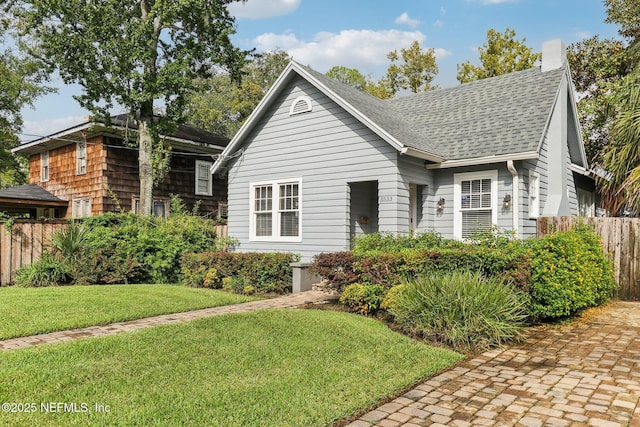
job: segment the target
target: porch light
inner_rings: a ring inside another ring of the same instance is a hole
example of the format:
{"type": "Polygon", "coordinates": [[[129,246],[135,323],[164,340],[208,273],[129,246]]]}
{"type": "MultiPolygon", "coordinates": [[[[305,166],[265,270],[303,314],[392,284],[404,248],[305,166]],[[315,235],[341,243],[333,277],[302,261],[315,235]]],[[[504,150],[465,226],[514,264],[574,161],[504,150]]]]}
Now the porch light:
{"type": "Polygon", "coordinates": [[[506,194],[504,197],[503,201],[503,205],[505,208],[509,208],[511,204],[511,196],[510,194],[506,194]]]}
{"type": "Polygon", "coordinates": [[[437,204],[437,208],[438,210],[442,210],[443,209],[445,204],[445,200],[444,198],[440,198],[437,204]]]}

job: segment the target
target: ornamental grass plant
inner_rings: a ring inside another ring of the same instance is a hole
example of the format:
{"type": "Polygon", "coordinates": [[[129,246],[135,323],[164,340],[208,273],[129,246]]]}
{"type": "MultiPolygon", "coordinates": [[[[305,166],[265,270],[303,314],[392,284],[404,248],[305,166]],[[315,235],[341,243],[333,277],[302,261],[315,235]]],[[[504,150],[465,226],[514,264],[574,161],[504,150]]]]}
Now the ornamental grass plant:
{"type": "Polygon", "coordinates": [[[405,332],[441,342],[463,352],[482,350],[500,345],[519,336],[527,316],[527,295],[517,289],[511,284],[493,277],[483,277],[480,272],[458,271],[442,274],[433,274],[409,280],[395,297],[394,303],[389,306],[389,311],[405,332]]]}

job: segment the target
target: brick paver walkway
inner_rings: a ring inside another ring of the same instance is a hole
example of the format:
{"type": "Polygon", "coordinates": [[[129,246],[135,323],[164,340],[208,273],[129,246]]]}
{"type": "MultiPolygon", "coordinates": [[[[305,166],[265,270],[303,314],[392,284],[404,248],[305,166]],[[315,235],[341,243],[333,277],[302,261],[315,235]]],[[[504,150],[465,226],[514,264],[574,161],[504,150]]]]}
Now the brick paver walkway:
{"type": "Polygon", "coordinates": [[[367,413],[347,427],[443,426],[600,426],[605,427],[640,426],[640,303],[616,302],[584,321],[569,326],[536,328],[528,332],[528,338],[521,344],[485,353],[461,364],[421,384],[402,396],[367,413]]]}
{"type": "Polygon", "coordinates": [[[149,327],[187,321],[212,316],[272,308],[294,308],[313,303],[319,303],[336,297],[322,291],[309,291],[270,299],[203,309],[193,311],[155,316],[136,320],[114,323],[102,326],[94,326],[12,339],[0,341],[0,350],[11,350],[38,345],[68,341],[76,339],[103,336],[125,331],[132,331],[149,327]]]}

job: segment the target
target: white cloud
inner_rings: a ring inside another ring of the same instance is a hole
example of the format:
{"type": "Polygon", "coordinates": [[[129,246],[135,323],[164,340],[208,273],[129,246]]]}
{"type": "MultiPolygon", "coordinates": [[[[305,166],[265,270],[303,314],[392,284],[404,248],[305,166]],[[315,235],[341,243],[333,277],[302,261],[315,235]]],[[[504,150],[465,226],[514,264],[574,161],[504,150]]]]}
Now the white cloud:
{"type": "Polygon", "coordinates": [[[440,10],[440,14],[444,16],[446,14],[446,10],[443,5],[442,7],[441,5],[440,10]]]}
{"type": "Polygon", "coordinates": [[[64,130],[84,122],[86,117],[87,116],[69,116],[65,117],[35,121],[24,121],[23,128],[21,136],[21,140],[27,141],[50,135],[64,130]]]}
{"type": "Polygon", "coordinates": [[[442,28],[444,26],[444,22],[439,19],[437,19],[433,24],[434,27],[438,28],[442,28]]]}
{"type": "Polygon", "coordinates": [[[228,7],[230,13],[237,18],[256,19],[264,19],[276,16],[285,15],[294,12],[300,4],[300,0],[254,0],[256,1],[238,2],[230,3],[228,7]]]}
{"type": "Polygon", "coordinates": [[[591,33],[588,31],[578,31],[575,35],[581,39],[587,39],[591,37],[591,33]]]}
{"type": "Polygon", "coordinates": [[[397,24],[402,24],[410,26],[412,28],[414,28],[420,24],[420,21],[415,19],[410,18],[407,12],[403,12],[400,16],[396,18],[394,22],[397,24]]]}
{"type": "MultiPolygon", "coordinates": [[[[258,51],[270,51],[278,48],[286,51],[297,61],[303,64],[308,65],[319,71],[323,72],[336,65],[340,65],[359,69],[363,74],[367,74],[377,67],[388,65],[389,61],[386,56],[388,52],[408,47],[416,40],[422,44],[427,38],[421,31],[407,31],[389,30],[376,31],[368,30],[344,30],[338,33],[326,32],[317,33],[311,41],[300,40],[294,33],[277,34],[268,33],[258,36],[253,42],[258,51]]],[[[450,52],[443,49],[436,49],[436,57],[444,57],[450,55],[450,52]]]]}
{"type": "Polygon", "coordinates": [[[435,54],[436,59],[442,59],[444,58],[452,55],[452,52],[443,48],[434,48],[435,54]]]}

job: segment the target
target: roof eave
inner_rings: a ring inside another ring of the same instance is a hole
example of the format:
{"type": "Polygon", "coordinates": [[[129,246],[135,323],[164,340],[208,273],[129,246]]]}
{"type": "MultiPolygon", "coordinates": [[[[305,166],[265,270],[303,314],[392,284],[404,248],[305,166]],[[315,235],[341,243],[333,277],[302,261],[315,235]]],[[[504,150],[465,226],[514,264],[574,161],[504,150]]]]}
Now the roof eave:
{"type": "MultiPolygon", "coordinates": [[[[54,134],[21,145],[12,149],[12,153],[17,154],[37,154],[38,152],[45,151],[42,147],[47,145],[47,143],[54,143],[66,138],[69,139],[80,132],[87,130],[97,131],[102,134],[110,131],[114,131],[137,133],[137,130],[119,125],[106,125],[100,122],[93,121],[84,123],[54,134]]],[[[161,138],[180,144],[186,147],[197,147],[206,152],[220,152],[224,150],[224,146],[217,145],[204,142],[191,140],[170,135],[160,135],[161,138]]],[[[74,143],[70,139],[61,145],[66,145],[74,143]]]]}
{"type": "Polygon", "coordinates": [[[440,169],[460,167],[506,162],[510,160],[513,161],[523,160],[538,159],[539,155],[537,151],[530,151],[528,152],[514,153],[499,155],[481,157],[464,159],[448,160],[433,164],[426,165],[426,169],[440,169]]]}
{"type": "Polygon", "coordinates": [[[401,149],[401,154],[410,156],[436,163],[441,163],[445,161],[443,157],[432,154],[424,151],[409,147],[405,146],[401,149]]]}
{"type": "Polygon", "coordinates": [[[53,206],[65,207],[68,206],[68,202],[63,200],[57,201],[46,200],[24,199],[5,197],[0,197],[0,203],[8,204],[23,205],[53,206]]]}
{"type": "MultiPolygon", "coordinates": [[[[60,132],[17,146],[10,151],[14,154],[34,154],[43,151],[38,149],[41,145],[44,145],[49,142],[59,141],[62,138],[68,137],[78,132],[89,129],[95,126],[96,122],[85,122],[85,123],[72,127],[60,132]]],[[[69,143],[73,143],[70,140],[69,143]]]]}
{"type": "Polygon", "coordinates": [[[222,166],[229,156],[247,135],[252,128],[254,124],[260,118],[271,102],[274,93],[278,93],[288,80],[293,69],[294,63],[290,62],[264,96],[250,115],[218,157],[210,169],[211,174],[216,173],[222,166]]]}

